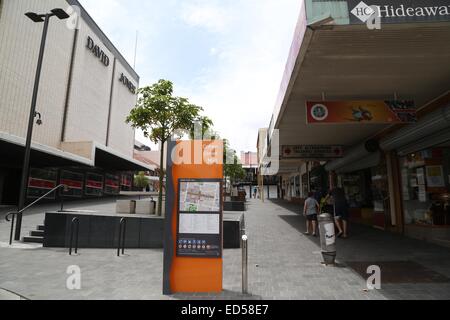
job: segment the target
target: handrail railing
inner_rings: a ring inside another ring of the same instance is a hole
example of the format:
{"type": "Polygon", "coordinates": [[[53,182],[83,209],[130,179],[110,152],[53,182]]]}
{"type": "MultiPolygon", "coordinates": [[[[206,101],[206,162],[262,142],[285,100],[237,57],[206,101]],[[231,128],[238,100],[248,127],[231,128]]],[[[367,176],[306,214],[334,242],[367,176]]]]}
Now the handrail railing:
{"type": "MultiPolygon", "coordinates": [[[[12,241],[15,219],[16,216],[21,214],[32,207],[37,204],[51,194],[56,191],[62,188],[66,189],[67,187],[66,185],[62,184],[61,184],[51,190],[30,204],[24,208],[19,211],[13,211],[6,214],[5,219],[7,222],[11,222],[10,241],[9,245],[12,245],[12,241]],[[12,217],[11,221],[10,217],[12,217]]],[[[61,213],[63,210],[63,197],[61,197],[61,213]]]]}
{"type": "Polygon", "coordinates": [[[120,251],[122,251],[122,255],[126,254],[125,253],[125,247],[126,231],[127,223],[126,218],[122,218],[120,222],[119,229],[119,235],[117,252],[117,256],[120,257],[120,251]]]}

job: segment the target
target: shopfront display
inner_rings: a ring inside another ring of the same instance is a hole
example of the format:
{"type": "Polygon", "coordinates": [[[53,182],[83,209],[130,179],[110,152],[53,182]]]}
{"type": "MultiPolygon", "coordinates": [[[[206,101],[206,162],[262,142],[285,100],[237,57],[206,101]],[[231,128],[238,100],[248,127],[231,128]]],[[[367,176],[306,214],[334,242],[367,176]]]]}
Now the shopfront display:
{"type": "Polygon", "coordinates": [[[427,226],[446,226],[450,227],[450,205],[449,201],[450,197],[450,147],[439,147],[420,151],[407,155],[401,159],[402,173],[402,184],[404,207],[404,217],[406,225],[427,226]]]}
{"type": "Polygon", "coordinates": [[[329,191],[328,172],[325,170],[324,166],[318,165],[317,165],[311,170],[310,174],[310,178],[311,186],[314,190],[318,190],[322,192],[326,192],[329,191]]]}
{"type": "Polygon", "coordinates": [[[389,186],[387,170],[387,166],[384,157],[379,165],[371,169],[372,176],[371,179],[372,180],[371,189],[373,205],[373,226],[382,229],[386,229],[390,225],[389,221],[391,212],[390,205],[389,186]]]}
{"type": "Polygon", "coordinates": [[[339,187],[343,188],[346,195],[349,206],[351,221],[368,225],[381,229],[385,229],[387,225],[386,222],[390,214],[389,201],[389,189],[388,184],[386,162],[382,158],[377,166],[353,172],[338,174],[337,181],[339,187]]]}
{"type": "Polygon", "coordinates": [[[296,198],[300,198],[301,196],[301,188],[300,179],[300,175],[299,175],[295,177],[295,196],[296,198]]]}

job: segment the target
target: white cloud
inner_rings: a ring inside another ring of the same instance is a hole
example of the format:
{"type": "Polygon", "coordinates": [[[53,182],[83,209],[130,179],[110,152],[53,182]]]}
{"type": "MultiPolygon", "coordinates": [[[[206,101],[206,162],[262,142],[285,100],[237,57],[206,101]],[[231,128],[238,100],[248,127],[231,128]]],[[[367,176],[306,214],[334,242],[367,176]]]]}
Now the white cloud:
{"type": "Polygon", "coordinates": [[[239,35],[224,40],[214,51],[218,59],[218,66],[208,70],[196,78],[188,88],[182,88],[182,94],[191,97],[194,102],[205,107],[205,113],[212,118],[215,124],[215,129],[224,137],[230,140],[232,147],[239,151],[256,150],[258,128],[268,127],[273,112],[292,39],[300,7],[299,1],[295,0],[248,0],[239,2],[234,8],[233,13],[236,24],[228,28],[235,33],[239,31],[239,35]],[[244,1],[246,10],[242,10],[244,1]]]}
{"type": "Polygon", "coordinates": [[[228,11],[224,8],[209,1],[197,1],[188,4],[184,3],[181,14],[181,19],[188,25],[194,27],[200,27],[205,29],[211,32],[220,32],[218,33],[226,32],[228,27],[232,20],[230,15],[228,11]]]}

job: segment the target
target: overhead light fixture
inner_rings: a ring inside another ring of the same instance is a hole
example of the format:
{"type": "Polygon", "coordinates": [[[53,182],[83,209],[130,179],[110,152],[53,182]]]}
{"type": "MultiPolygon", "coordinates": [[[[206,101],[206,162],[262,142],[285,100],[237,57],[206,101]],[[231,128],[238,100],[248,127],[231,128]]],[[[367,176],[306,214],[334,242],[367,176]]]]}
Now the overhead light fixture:
{"type": "Polygon", "coordinates": [[[40,22],[44,22],[44,20],[42,16],[32,12],[29,12],[25,14],[28,18],[37,23],[40,22]]]}
{"type": "Polygon", "coordinates": [[[50,11],[57,17],[62,20],[67,19],[70,17],[64,10],[59,8],[56,8],[50,11]]]}

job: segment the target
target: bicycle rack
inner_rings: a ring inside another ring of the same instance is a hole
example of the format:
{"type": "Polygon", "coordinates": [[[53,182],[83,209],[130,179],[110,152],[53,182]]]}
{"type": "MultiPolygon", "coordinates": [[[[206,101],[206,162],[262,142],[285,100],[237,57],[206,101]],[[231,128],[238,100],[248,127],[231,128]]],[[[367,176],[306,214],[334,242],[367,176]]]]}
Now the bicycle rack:
{"type": "Polygon", "coordinates": [[[73,244],[74,232],[75,230],[74,225],[76,225],[75,252],[75,254],[78,254],[79,235],[79,218],[76,217],[72,219],[70,230],[71,235],[70,240],[70,244],[69,255],[72,255],[73,244]]]}
{"type": "Polygon", "coordinates": [[[9,245],[11,246],[13,241],[13,234],[14,230],[15,218],[18,213],[19,212],[11,212],[6,215],[5,219],[7,222],[11,221],[10,237],[9,241],[9,245]],[[9,216],[12,216],[11,220],[9,220],[9,216]]]}
{"type": "Polygon", "coordinates": [[[125,253],[125,246],[126,232],[127,222],[125,218],[122,218],[120,222],[119,229],[119,235],[117,251],[117,256],[120,257],[120,253],[122,250],[122,255],[126,254],[125,253]]]}

